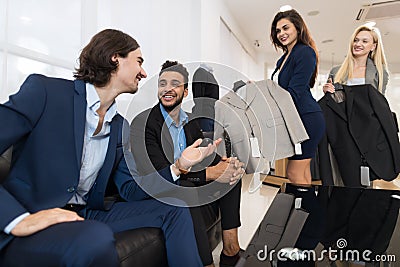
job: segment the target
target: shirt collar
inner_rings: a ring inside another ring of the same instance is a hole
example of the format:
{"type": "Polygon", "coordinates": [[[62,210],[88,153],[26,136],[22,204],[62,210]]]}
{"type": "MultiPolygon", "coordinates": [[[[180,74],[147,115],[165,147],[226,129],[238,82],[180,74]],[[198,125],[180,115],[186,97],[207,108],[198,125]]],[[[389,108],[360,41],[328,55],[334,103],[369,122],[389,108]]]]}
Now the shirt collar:
{"type": "MultiPolygon", "coordinates": [[[[89,108],[90,109],[97,114],[97,112],[96,112],[100,105],[100,99],[93,84],[87,83],[86,84],[86,95],[87,104],[89,108]]],[[[108,109],[105,115],[104,120],[106,122],[111,122],[114,117],[117,113],[117,108],[115,100],[113,103],[108,109]]]]}
{"type": "Polygon", "coordinates": [[[180,108],[179,117],[179,125],[175,125],[175,123],[174,121],[162,105],[161,103],[159,104],[161,112],[164,118],[166,125],[170,128],[172,124],[177,127],[181,127],[182,126],[186,123],[188,122],[188,115],[181,109],[180,108]]]}

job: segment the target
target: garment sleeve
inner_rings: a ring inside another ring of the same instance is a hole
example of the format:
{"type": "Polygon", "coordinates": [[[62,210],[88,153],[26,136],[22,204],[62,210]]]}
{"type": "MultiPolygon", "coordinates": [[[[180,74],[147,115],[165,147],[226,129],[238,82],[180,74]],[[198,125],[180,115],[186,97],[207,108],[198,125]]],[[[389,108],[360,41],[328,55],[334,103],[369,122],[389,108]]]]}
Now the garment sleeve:
{"type": "Polygon", "coordinates": [[[168,161],[159,159],[165,158],[162,152],[156,153],[161,150],[158,147],[158,143],[156,135],[150,128],[146,128],[146,125],[150,111],[149,109],[135,117],[130,126],[130,138],[131,148],[135,162],[136,162],[137,170],[139,175],[146,175],[170,165],[168,161]]]}
{"type": "Polygon", "coordinates": [[[371,102],[374,111],[378,119],[381,124],[386,136],[389,143],[389,147],[391,150],[395,169],[394,172],[396,173],[400,173],[400,149],[399,138],[397,132],[396,124],[392,113],[389,105],[385,97],[379,93],[373,88],[369,88],[368,93],[369,91],[369,98],[371,102]]]}
{"type": "Polygon", "coordinates": [[[389,79],[389,75],[386,69],[384,69],[383,78],[382,94],[385,95],[386,89],[389,79]]]}
{"type": "Polygon", "coordinates": [[[316,65],[316,55],[313,49],[309,46],[305,46],[300,49],[302,50],[297,51],[297,55],[294,59],[295,61],[293,75],[290,79],[288,86],[286,89],[291,95],[296,104],[302,96],[304,91],[309,91],[310,89],[309,83],[312,76],[314,72],[316,65]]]}
{"type": "Polygon", "coordinates": [[[328,137],[326,133],[324,133],[323,137],[318,146],[317,152],[318,156],[318,161],[315,162],[318,164],[319,175],[323,185],[334,185],[333,175],[331,165],[332,165],[329,154],[329,146],[328,137]]]}
{"type": "Polygon", "coordinates": [[[221,137],[222,141],[217,148],[217,151],[218,155],[224,156],[228,155],[226,153],[226,147],[223,123],[224,125],[224,112],[223,107],[224,109],[224,105],[219,99],[215,104],[215,112],[214,133],[214,140],[216,140],[221,137]]]}
{"type": "Polygon", "coordinates": [[[46,95],[45,86],[41,80],[39,75],[30,75],[22,85],[18,93],[10,96],[9,101],[3,104],[0,104],[0,116],[2,125],[7,125],[7,127],[2,127],[0,134],[0,154],[3,154],[8,148],[14,144],[24,136],[30,132],[39,120],[44,108],[46,101],[46,95]]]}
{"type": "Polygon", "coordinates": [[[282,88],[274,82],[268,79],[269,88],[272,96],[273,96],[274,100],[282,114],[287,129],[292,142],[292,144],[297,144],[309,139],[309,137],[300,117],[294,104],[292,99],[286,90],[282,88]]]}
{"type": "MultiPolygon", "coordinates": [[[[2,154],[11,146],[15,144],[25,136],[28,135],[38,122],[44,109],[46,101],[46,92],[45,85],[39,75],[30,75],[22,85],[18,93],[10,96],[9,101],[3,104],[0,104],[0,117],[2,128],[0,132],[0,154],[2,154]]],[[[0,228],[4,229],[14,220],[19,216],[27,212],[27,211],[23,204],[21,203],[0,184],[0,228]]]]}
{"type": "Polygon", "coordinates": [[[172,177],[171,171],[169,166],[158,171],[153,172],[147,175],[140,176],[137,171],[136,163],[131,152],[127,150],[119,163],[114,176],[114,180],[119,193],[122,198],[128,201],[133,201],[146,199],[152,196],[154,196],[166,191],[173,189],[174,185],[174,181],[172,177]]]}
{"type": "Polygon", "coordinates": [[[5,227],[4,231],[6,234],[10,234],[12,230],[13,230],[15,226],[25,218],[31,214],[27,212],[25,213],[24,213],[19,216],[12,221],[5,227]]]}

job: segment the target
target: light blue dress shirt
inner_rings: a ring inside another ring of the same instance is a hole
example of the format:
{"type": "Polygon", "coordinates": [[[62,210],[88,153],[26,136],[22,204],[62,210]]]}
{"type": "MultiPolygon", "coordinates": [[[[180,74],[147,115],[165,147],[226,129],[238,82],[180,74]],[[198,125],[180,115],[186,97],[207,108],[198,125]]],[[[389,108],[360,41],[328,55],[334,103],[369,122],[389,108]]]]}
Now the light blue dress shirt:
{"type": "Polygon", "coordinates": [[[160,108],[166,124],[168,128],[173,141],[174,149],[174,162],[181,156],[182,152],[187,146],[185,133],[183,127],[188,121],[188,117],[186,113],[181,109],[180,108],[179,115],[179,122],[177,126],[175,122],[171,117],[170,117],[168,113],[165,109],[160,102],[160,108]]]}
{"type": "Polygon", "coordinates": [[[79,183],[75,194],[68,203],[73,204],[86,204],[86,196],[93,185],[97,177],[99,171],[103,165],[107,151],[112,120],[117,113],[117,108],[115,102],[110,106],[105,115],[101,130],[95,135],[93,135],[97,127],[100,118],[96,111],[100,108],[100,99],[93,85],[88,83],[86,85],[87,102],[85,131],[81,163],[79,183]]]}

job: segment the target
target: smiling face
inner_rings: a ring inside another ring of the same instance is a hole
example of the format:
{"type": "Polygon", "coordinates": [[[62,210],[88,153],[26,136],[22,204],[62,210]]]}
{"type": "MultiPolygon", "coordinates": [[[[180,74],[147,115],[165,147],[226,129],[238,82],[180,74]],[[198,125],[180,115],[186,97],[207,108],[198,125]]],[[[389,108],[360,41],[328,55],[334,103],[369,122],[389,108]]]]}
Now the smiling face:
{"type": "Polygon", "coordinates": [[[352,49],[352,53],[355,58],[360,57],[364,57],[368,56],[368,54],[376,48],[376,43],[374,43],[373,37],[371,33],[368,31],[360,31],[356,36],[353,41],[352,49]]]}
{"type": "Polygon", "coordinates": [[[158,82],[158,96],[159,100],[162,105],[168,112],[179,106],[182,102],[184,97],[188,96],[188,88],[184,88],[185,84],[183,75],[178,72],[172,71],[164,71],[160,76],[158,82]]]}
{"type": "Polygon", "coordinates": [[[277,22],[276,29],[277,38],[282,45],[286,47],[290,51],[296,43],[298,34],[295,25],[289,20],[285,18],[283,18],[277,22]]]}
{"type": "Polygon", "coordinates": [[[113,60],[118,62],[118,67],[117,71],[113,74],[115,82],[116,82],[121,93],[131,93],[133,94],[137,92],[138,88],[139,81],[143,78],[148,77],[142,66],[143,62],[142,54],[140,48],[136,49],[136,50],[132,51],[125,57],[121,57],[117,55],[113,57],[113,60]]]}

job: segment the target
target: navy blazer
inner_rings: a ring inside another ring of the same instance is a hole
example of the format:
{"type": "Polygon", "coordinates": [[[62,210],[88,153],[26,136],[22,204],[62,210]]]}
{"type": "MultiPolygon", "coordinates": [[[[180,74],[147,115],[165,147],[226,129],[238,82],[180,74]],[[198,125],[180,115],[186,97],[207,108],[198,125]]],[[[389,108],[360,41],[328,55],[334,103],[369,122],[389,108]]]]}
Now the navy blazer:
{"type": "MultiPolygon", "coordinates": [[[[300,43],[296,43],[279,73],[278,80],[278,84],[289,92],[292,97],[298,112],[300,116],[304,114],[318,111],[322,111],[313,97],[310,90],[310,82],[316,66],[316,55],[314,50],[309,46],[300,43]]],[[[286,56],[286,52],[277,62],[275,71],[273,72],[272,77],[280,68],[286,56]]]]}
{"type": "MultiPolygon", "coordinates": [[[[74,194],[79,182],[80,170],[86,119],[86,90],[85,83],[80,80],[73,81],[46,77],[42,75],[34,74],[28,77],[21,87],[19,92],[11,96],[8,102],[0,106],[0,124],[3,128],[0,132],[0,155],[8,148],[13,145],[13,156],[9,175],[0,187],[0,230],[4,229],[16,217],[26,212],[33,213],[42,210],[65,206],[74,194]]],[[[136,167],[129,149],[129,133],[122,135],[123,126],[129,125],[118,113],[112,120],[109,143],[104,163],[88,196],[87,203],[88,207],[95,209],[110,209],[110,205],[104,201],[106,189],[111,185],[117,189],[122,198],[126,200],[140,200],[149,197],[138,185],[136,181],[145,179],[136,176],[136,167]]],[[[13,237],[2,232],[0,236],[0,250],[13,237]]],[[[172,181],[172,176],[168,167],[159,172],[167,179],[172,181]]],[[[153,174],[151,179],[145,180],[150,183],[158,179],[158,175],[153,174]]]]}

